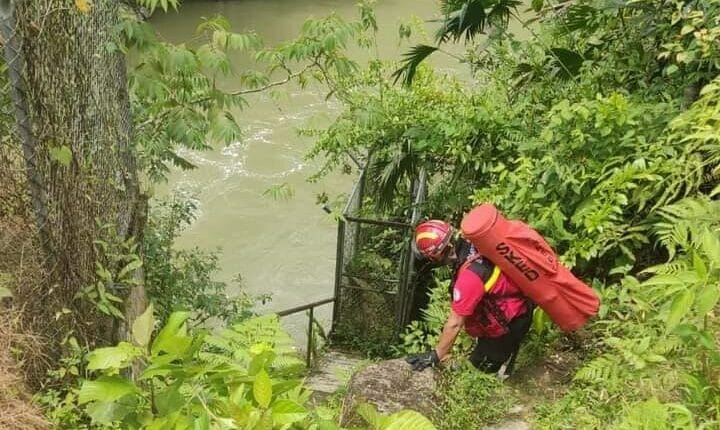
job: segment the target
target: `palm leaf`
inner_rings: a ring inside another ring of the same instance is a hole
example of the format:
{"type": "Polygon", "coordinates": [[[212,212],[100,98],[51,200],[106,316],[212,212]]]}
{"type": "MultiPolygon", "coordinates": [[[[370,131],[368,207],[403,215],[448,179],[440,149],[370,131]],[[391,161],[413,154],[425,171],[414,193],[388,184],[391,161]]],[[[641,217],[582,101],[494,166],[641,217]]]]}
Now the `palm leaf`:
{"type": "MultiPolygon", "coordinates": [[[[451,40],[458,41],[463,38],[467,42],[484,33],[487,27],[491,25],[496,27],[505,28],[514,11],[522,2],[518,0],[441,0],[441,10],[445,16],[435,36],[438,44],[451,40]]],[[[396,83],[401,77],[405,86],[410,85],[415,75],[418,65],[428,56],[439,48],[426,45],[417,45],[404,55],[405,58],[401,67],[393,73],[396,83]]]]}
{"type": "Polygon", "coordinates": [[[461,9],[466,0],[441,0],[440,11],[445,15],[447,15],[460,9],[461,9]]]}
{"type": "Polygon", "coordinates": [[[451,39],[458,42],[464,35],[467,42],[476,36],[483,33],[487,25],[487,15],[485,11],[486,7],[483,0],[471,0],[462,4],[462,7],[447,14],[441,26],[436,33],[436,39],[438,43],[444,43],[451,39]]]}
{"type": "Polygon", "coordinates": [[[598,12],[598,10],[587,4],[575,4],[568,7],[561,22],[562,24],[559,28],[564,30],[566,35],[579,30],[584,30],[589,33],[592,33],[597,27],[598,23],[595,18],[598,12]]]}
{"type": "Polygon", "coordinates": [[[503,28],[507,27],[510,18],[516,8],[524,3],[519,0],[505,0],[503,1],[499,1],[493,5],[487,13],[487,20],[490,25],[503,28]]]}
{"type": "Polygon", "coordinates": [[[404,58],[401,67],[394,72],[392,76],[394,77],[394,83],[395,83],[402,78],[403,85],[408,86],[411,84],[420,63],[432,53],[438,50],[436,46],[422,45],[417,45],[411,48],[409,52],[403,54],[404,58]]]}
{"type": "Polygon", "coordinates": [[[382,210],[390,208],[395,197],[403,184],[407,184],[410,179],[415,177],[419,174],[420,166],[420,161],[417,153],[413,151],[412,142],[408,139],[403,139],[391,153],[375,154],[370,159],[369,167],[370,177],[375,178],[371,185],[378,200],[378,207],[382,210]]]}
{"type": "Polygon", "coordinates": [[[564,48],[550,48],[548,51],[548,55],[550,59],[548,64],[554,69],[553,74],[563,79],[572,79],[577,76],[582,66],[584,59],[584,57],[578,53],[564,48]]]}

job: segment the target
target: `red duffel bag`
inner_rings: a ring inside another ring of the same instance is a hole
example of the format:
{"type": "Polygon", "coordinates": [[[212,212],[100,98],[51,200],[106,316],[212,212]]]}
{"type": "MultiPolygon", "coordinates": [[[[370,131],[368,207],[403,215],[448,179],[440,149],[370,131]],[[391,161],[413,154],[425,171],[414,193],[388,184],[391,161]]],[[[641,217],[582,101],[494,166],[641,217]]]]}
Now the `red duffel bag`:
{"type": "Polygon", "coordinates": [[[472,243],[481,255],[485,256],[493,262],[531,299],[564,331],[569,332],[579,329],[593,316],[597,314],[599,306],[599,298],[594,290],[574,276],[568,269],[558,262],[557,256],[540,234],[523,222],[507,220],[492,204],[483,204],[470,211],[464,218],[461,224],[463,236],[472,243]]]}

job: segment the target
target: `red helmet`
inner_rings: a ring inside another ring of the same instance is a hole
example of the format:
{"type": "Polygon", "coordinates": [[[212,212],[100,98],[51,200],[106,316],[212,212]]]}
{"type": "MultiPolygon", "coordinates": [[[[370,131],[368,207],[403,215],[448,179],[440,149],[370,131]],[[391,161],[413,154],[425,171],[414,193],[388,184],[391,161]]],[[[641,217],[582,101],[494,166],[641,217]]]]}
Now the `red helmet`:
{"type": "Polygon", "coordinates": [[[416,253],[423,257],[433,260],[439,260],[442,256],[453,236],[453,228],[449,223],[439,220],[431,220],[421,223],[416,226],[413,245],[416,253]]]}

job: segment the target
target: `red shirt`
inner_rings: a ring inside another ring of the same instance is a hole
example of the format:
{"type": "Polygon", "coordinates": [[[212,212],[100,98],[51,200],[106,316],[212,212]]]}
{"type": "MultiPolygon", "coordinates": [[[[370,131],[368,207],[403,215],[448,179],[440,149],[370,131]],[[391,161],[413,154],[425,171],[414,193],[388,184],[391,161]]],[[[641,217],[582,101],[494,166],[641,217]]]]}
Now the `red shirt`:
{"type": "Polygon", "coordinates": [[[525,299],[521,291],[505,274],[501,274],[489,293],[485,292],[484,283],[480,276],[465,266],[459,270],[454,284],[452,309],[456,314],[466,317],[465,324],[465,330],[471,337],[498,337],[506,334],[506,330],[490,312],[482,310],[481,302],[487,293],[492,295],[508,322],[526,312],[525,299]]]}

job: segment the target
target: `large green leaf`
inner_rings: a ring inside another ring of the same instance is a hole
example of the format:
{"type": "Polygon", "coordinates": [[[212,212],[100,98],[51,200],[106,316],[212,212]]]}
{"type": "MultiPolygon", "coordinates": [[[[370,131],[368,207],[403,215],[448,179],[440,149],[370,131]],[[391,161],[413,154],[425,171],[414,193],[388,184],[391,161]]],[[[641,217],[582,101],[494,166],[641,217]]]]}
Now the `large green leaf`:
{"type": "Polygon", "coordinates": [[[147,308],[144,313],[135,320],[132,325],[132,333],[134,341],[140,346],[145,347],[149,344],[154,327],[153,305],[151,303],[147,308]]]}
{"type": "Polygon", "coordinates": [[[185,397],[180,393],[180,388],[183,384],[182,380],[181,380],[169,386],[163,390],[156,393],[155,398],[155,404],[158,414],[163,415],[168,415],[182,408],[185,404],[185,397]]]}
{"type": "Polygon", "coordinates": [[[699,281],[698,274],[694,271],[684,271],[676,274],[656,275],[644,282],[643,283],[644,286],[653,286],[657,285],[668,286],[682,286],[693,285],[699,281]]]}
{"type": "Polygon", "coordinates": [[[137,347],[126,342],[120,342],[117,346],[113,347],[98,348],[89,353],[87,358],[88,362],[87,369],[92,370],[122,369],[130,365],[134,359],[143,355],[143,351],[137,347]]]}
{"type": "Polygon", "coordinates": [[[125,379],[115,376],[105,376],[94,380],[87,380],[83,382],[78,395],[78,403],[83,404],[94,401],[112,402],[117,400],[126,395],[135,393],[139,390],[133,383],[125,379]]]}
{"type": "Polygon", "coordinates": [[[566,79],[573,79],[578,75],[584,59],[579,53],[563,48],[550,48],[547,54],[549,57],[549,64],[554,67],[553,73],[557,76],[566,79]]]}
{"type": "Polygon", "coordinates": [[[273,430],[273,420],[271,414],[267,411],[263,411],[259,418],[257,422],[252,428],[252,430],[273,430]]]}
{"type": "Polygon", "coordinates": [[[273,403],[272,408],[272,417],[274,422],[281,425],[290,424],[304,419],[308,414],[306,409],[301,405],[291,400],[285,399],[280,399],[273,403]]]}
{"type": "Polygon", "coordinates": [[[694,299],[694,292],[690,289],[686,289],[677,295],[672,302],[666,322],[666,326],[667,330],[671,330],[675,328],[690,309],[694,299]]]}
{"type": "Polygon", "coordinates": [[[716,195],[720,194],[720,184],[719,184],[712,190],[709,196],[712,197],[716,196],[716,195]]]}
{"type": "Polygon", "coordinates": [[[341,430],[341,428],[333,421],[324,419],[320,419],[317,423],[317,430],[341,430]]]}
{"type": "Polygon", "coordinates": [[[436,430],[436,428],[429,419],[418,412],[410,410],[404,410],[396,413],[390,416],[386,424],[383,428],[383,430],[436,430]]]}
{"type": "Polygon", "coordinates": [[[700,280],[704,279],[707,275],[707,268],[701,256],[696,252],[692,252],[693,266],[700,280]]]}
{"type": "Polygon", "coordinates": [[[714,269],[720,268],[720,238],[717,233],[715,233],[709,230],[705,230],[702,234],[701,239],[701,244],[703,251],[708,259],[712,262],[712,265],[714,269]]]}
{"type": "Polygon", "coordinates": [[[379,413],[374,405],[367,403],[363,403],[357,407],[356,412],[359,415],[374,429],[380,429],[382,426],[384,417],[379,413]]]}
{"type": "Polygon", "coordinates": [[[271,380],[269,376],[265,370],[261,370],[256,376],[255,380],[253,384],[253,395],[258,404],[263,408],[267,408],[270,404],[272,397],[272,385],[271,380]]]}
{"type": "Polygon", "coordinates": [[[143,430],[159,430],[174,429],[172,430],[181,429],[189,429],[187,423],[187,417],[184,411],[178,411],[170,415],[163,417],[159,417],[144,425],[143,430]]]}
{"type": "Polygon", "coordinates": [[[100,424],[111,424],[112,422],[121,420],[137,408],[136,401],[124,403],[121,401],[96,401],[88,404],[86,408],[86,413],[90,416],[93,423],[100,424]]]}
{"type": "Polygon", "coordinates": [[[142,266],[143,264],[142,260],[138,259],[134,259],[128,263],[118,272],[117,279],[123,279],[129,274],[142,266]]]}
{"type": "Polygon", "coordinates": [[[709,283],[702,287],[697,297],[696,301],[697,311],[698,315],[703,316],[712,311],[720,299],[720,286],[716,283],[709,283]]]}
{"type": "Polygon", "coordinates": [[[193,424],[193,430],[210,430],[210,419],[208,413],[204,410],[199,416],[194,419],[193,424]]]}
{"type": "Polygon", "coordinates": [[[190,317],[190,312],[174,312],[169,318],[165,326],[161,330],[152,345],[152,354],[155,355],[161,352],[165,352],[173,354],[182,354],[191,345],[191,338],[186,335],[185,321],[190,317]]]}

